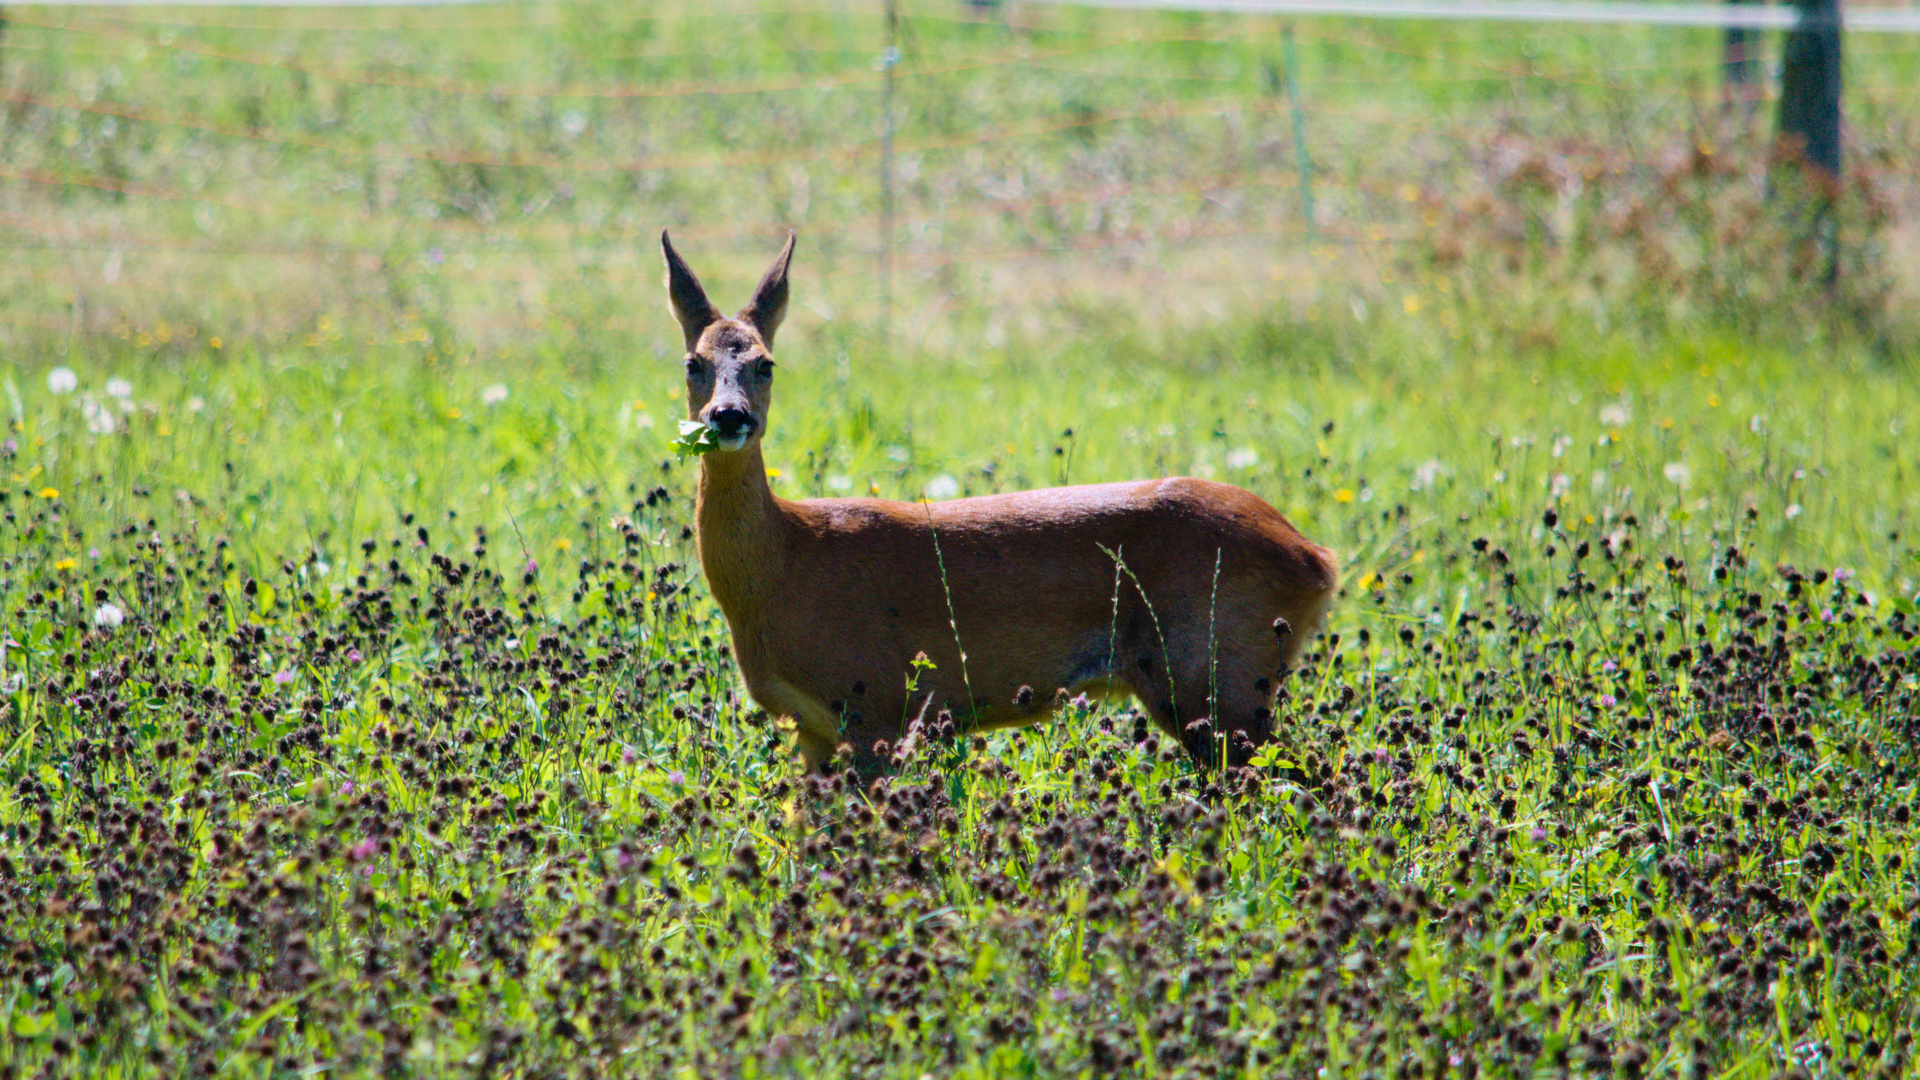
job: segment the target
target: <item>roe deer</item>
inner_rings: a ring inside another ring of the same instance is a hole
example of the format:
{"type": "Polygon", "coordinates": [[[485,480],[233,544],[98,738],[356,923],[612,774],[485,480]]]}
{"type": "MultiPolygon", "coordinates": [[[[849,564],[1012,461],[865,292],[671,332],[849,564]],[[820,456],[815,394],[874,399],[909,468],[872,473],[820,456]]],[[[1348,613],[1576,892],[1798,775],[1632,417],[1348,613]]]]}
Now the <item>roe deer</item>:
{"type": "Polygon", "coordinates": [[[662,230],[671,308],[683,331],[689,417],[706,424],[716,447],[701,458],[696,511],[697,550],[707,581],[729,625],[740,670],[752,697],[771,714],[792,718],[805,764],[816,771],[848,742],[859,774],[869,780],[889,767],[876,744],[902,738],[912,718],[948,709],[963,732],[1032,724],[1054,712],[1061,692],[1134,693],[1155,722],[1204,764],[1216,761],[1215,721],[1241,761],[1270,734],[1275,690],[1330,605],[1337,577],[1332,553],[1308,541],[1265,500],[1234,486],[1189,477],[1067,487],[918,504],[861,498],[783,500],[771,492],[761,453],[775,371],[770,349],[787,307],[791,234],[746,308],[731,318],[720,315],[662,230]],[[935,664],[914,677],[921,652],[935,664]]]}

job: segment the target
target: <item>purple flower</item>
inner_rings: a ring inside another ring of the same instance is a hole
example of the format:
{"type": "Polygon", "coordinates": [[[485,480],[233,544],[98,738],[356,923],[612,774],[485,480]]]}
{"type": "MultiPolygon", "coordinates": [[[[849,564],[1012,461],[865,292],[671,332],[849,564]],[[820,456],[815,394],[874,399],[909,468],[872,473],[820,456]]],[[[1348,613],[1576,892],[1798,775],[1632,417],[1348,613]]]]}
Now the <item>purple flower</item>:
{"type": "Polygon", "coordinates": [[[1599,696],[1598,702],[1602,708],[1611,708],[1617,704],[1617,700],[1612,694],[1603,694],[1599,696]]]}
{"type": "Polygon", "coordinates": [[[529,556],[523,568],[523,574],[530,575],[537,573],[538,567],[537,561],[529,556]]]}
{"type": "Polygon", "coordinates": [[[349,860],[356,863],[364,861],[372,857],[378,852],[379,846],[377,841],[369,837],[362,840],[349,849],[348,854],[349,860]]]}
{"type": "Polygon", "coordinates": [[[617,867],[622,870],[630,869],[636,861],[631,851],[623,845],[616,849],[615,856],[615,862],[617,867]]]}
{"type": "Polygon", "coordinates": [[[1832,574],[1833,580],[1837,583],[1842,583],[1850,579],[1852,576],[1851,572],[1845,568],[1836,568],[1832,574]]]}
{"type": "Polygon", "coordinates": [[[1546,830],[1542,827],[1537,825],[1529,831],[1529,836],[1532,841],[1537,843],[1545,840],[1547,835],[1546,830]]]}
{"type": "Polygon", "coordinates": [[[346,654],[346,658],[348,662],[356,664],[362,662],[363,656],[357,648],[350,648],[346,654]]]}
{"type": "Polygon", "coordinates": [[[350,779],[343,782],[338,793],[342,796],[349,794],[354,790],[355,785],[350,779]]]}
{"type": "Polygon", "coordinates": [[[1612,659],[1605,659],[1601,666],[1601,671],[1609,673],[1616,671],[1618,666],[1612,659]]]}
{"type": "Polygon", "coordinates": [[[676,786],[680,786],[684,785],[686,780],[684,772],[680,770],[674,770],[669,774],[668,779],[670,783],[676,786]]]}
{"type": "Polygon", "coordinates": [[[274,684],[282,686],[289,685],[295,681],[295,673],[290,669],[282,669],[271,675],[271,680],[274,684]]]}
{"type": "Polygon", "coordinates": [[[1824,623],[1830,623],[1834,622],[1835,616],[1832,608],[1822,609],[1820,616],[1820,620],[1824,623]]]}
{"type": "Polygon", "coordinates": [[[1388,749],[1384,747],[1378,747],[1373,751],[1374,762],[1381,764],[1385,764],[1390,761],[1391,755],[1388,749]]]}
{"type": "Polygon", "coordinates": [[[624,766],[632,766],[638,759],[638,754],[631,746],[623,748],[621,755],[621,761],[624,766]]]}
{"type": "Polygon", "coordinates": [[[443,250],[437,246],[429,250],[428,255],[429,261],[434,265],[440,265],[444,263],[445,256],[443,250]]]}

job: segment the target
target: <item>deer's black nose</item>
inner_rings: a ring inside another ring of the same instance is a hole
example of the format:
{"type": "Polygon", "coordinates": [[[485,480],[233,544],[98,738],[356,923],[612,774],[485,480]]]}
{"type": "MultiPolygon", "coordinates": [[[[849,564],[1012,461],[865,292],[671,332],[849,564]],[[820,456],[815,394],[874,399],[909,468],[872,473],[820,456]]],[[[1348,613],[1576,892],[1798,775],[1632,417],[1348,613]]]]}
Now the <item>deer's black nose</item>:
{"type": "Polygon", "coordinates": [[[744,409],[732,408],[721,408],[710,412],[708,423],[720,437],[728,439],[750,436],[755,428],[755,421],[752,415],[744,409]]]}

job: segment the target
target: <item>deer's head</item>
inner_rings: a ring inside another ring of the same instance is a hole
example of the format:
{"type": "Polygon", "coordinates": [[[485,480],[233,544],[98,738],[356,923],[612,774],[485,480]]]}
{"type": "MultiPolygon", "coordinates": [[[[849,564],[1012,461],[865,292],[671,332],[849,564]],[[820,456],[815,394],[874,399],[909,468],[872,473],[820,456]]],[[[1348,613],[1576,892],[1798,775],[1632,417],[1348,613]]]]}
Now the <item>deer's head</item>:
{"type": "Polygon", "coordinates": [[[680,258],[663,229],[662,238],[671,308],[684,333],[689,418],[708,424],[722,452],[737,452],[755,443],[765,430],[773,378],[772,341],[786,311],[788,296],[787,272],[795,240],[793,233],[761,281],[748,305],[733,317],[722,316],[713,308],[697,278],[680,258]]]}

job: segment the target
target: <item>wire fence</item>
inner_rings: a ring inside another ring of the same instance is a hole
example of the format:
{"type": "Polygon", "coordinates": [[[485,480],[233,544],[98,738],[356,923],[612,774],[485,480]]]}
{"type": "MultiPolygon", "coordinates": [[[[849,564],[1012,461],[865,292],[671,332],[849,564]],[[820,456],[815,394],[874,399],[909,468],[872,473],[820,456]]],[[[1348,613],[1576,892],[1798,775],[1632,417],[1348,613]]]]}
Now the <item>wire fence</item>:
{"type": "MultiPolygon", "coordinates": [[[[1726,89],[1720,34],[1713,28],[1375,21],[1259,10],[1179,12],[925,0],[900,6],[831,4],[731,7],[724,51],[710,41],[711,10],[584,3],[317,9],[7,7],[0,54],[0,339],[19,349],[98,332],[173,350],[348,321],[488,349],[527,347],[588,322],[650,335],[656,236],[661,225],[744,279],[790,226],[814,249],[808,319],[854,327],[898,325],[920,342],[1002,340],[1118,297],[1144,314],[1203,315],[1225,304],[1331,304],[1355,288],[1413,309],[1445,285],[1432,268],[1494,252],[1526,260],[1598,222],[1628,223],[1663,191],[1702,176],[1750,197],[1768,182],[1751,168],[1770,129],[1767,88],[1726,89]]],[[[1897,261],[1920,202],[1920,56],[1908,38],[1868,34],[1848,38],[1849,138],[1854,181],[1887,215],[1897,261]]]]}

